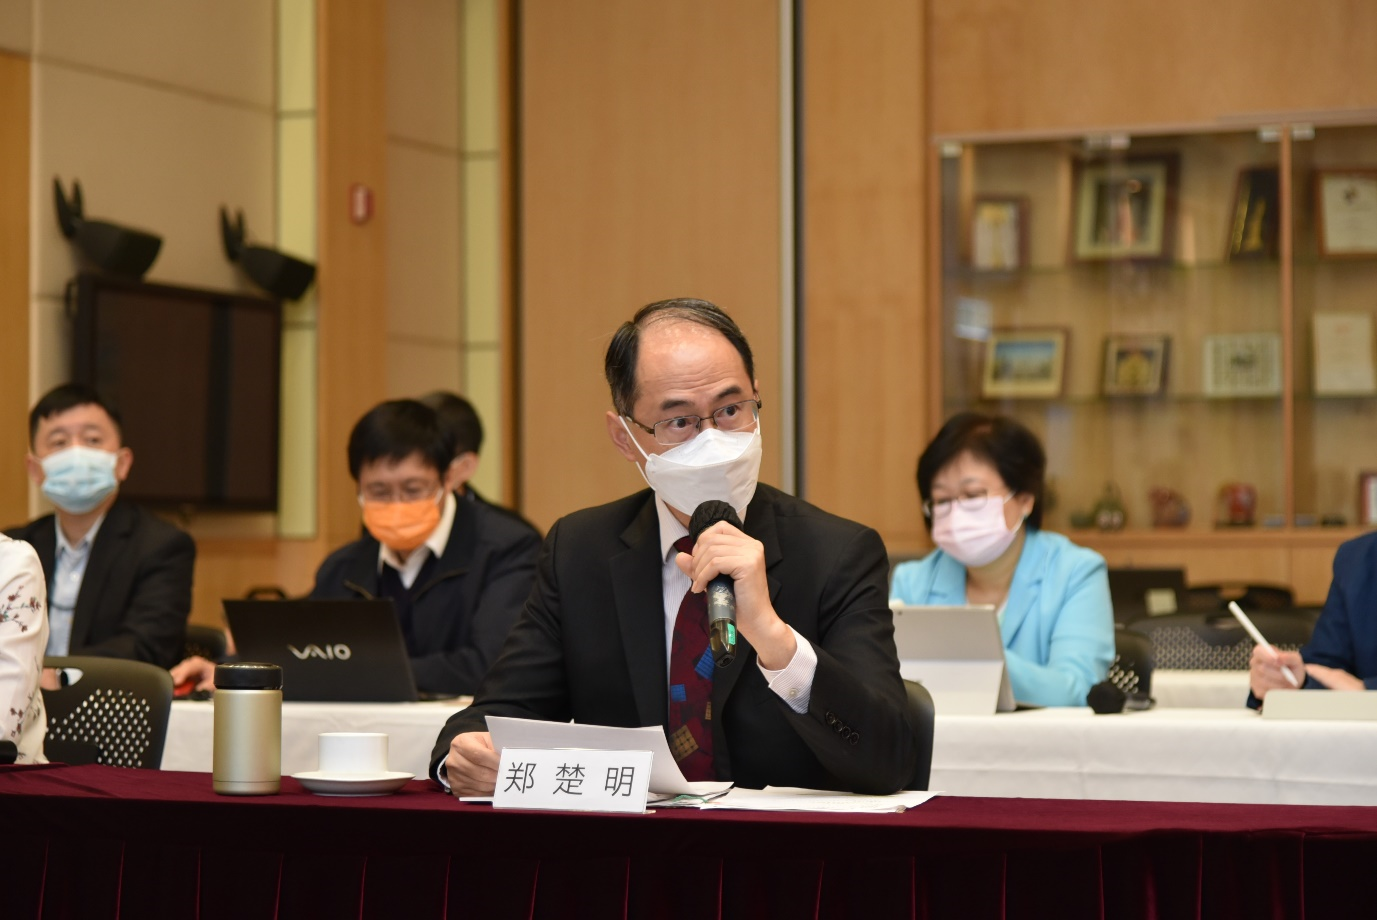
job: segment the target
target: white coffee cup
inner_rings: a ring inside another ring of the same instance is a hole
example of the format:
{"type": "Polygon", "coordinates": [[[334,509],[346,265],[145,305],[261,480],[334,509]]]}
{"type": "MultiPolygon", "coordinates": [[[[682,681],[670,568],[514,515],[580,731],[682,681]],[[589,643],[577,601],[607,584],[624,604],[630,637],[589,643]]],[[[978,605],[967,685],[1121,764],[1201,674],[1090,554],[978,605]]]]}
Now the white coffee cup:
{"type": "Polygon", "coordinates": [[[362,732],[331,732],[318,735],[318,771],[323,774],[379,774],[388,772],[388,737],[387,733],[362,732]]]}

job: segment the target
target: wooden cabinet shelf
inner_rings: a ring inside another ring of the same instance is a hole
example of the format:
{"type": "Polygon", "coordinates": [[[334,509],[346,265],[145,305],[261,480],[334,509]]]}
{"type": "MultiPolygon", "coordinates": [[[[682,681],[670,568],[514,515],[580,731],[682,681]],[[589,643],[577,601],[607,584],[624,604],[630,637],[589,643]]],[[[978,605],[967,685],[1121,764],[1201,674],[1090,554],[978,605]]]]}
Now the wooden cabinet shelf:
{"type": "MultiPolygon", "coordinates": [[[[1316,390],[1315,314],[1367,314],[1377,329],[1377,259],[1327,260],[1316,242],[1315,175],[1336,168],[1377,168],[1377,123],[1321,126],[1262,125],[1124,137],[1114,150],[1091,149],[1082,137],[971,141],[943,136],[933,204],[938,272],[930,293],[931,416],[939,421],[964,408],[1010,415],[1027,424],[1045,443],[1055,501],[1044,524],[1100,551],[1116,564],[1172,564],[1199,571],[1195,580],[1237,580],[1247,571],[1296,584],[1298,595],[1322,600],[1334,547],[1377,519],[1359,499],[1359,475],[1377,469],[1377,395],[1330,395],[1316,390]],[[1120,491],[1131,524],[1151,520],[1148,493],[1158,487],[1176,490],[1192,508],[1191,527],[1180,530],[1071,531],[1071,515],[1091,509],[1110,482],[1120,491]],[[1056,398],[1010,398],[1023,376],[1054,372],[1052,361],[1019,364],[1002,342],[1043,333],[1061,343],[1059,380],[1041,382],[1056,398]],[[1213,528],[1220,487],[1243,482],[1257,490],[1256,521],[1284,521],[1283,527],[1213,528]],[[1294,526],[1328,517],[1344,520],[1345,527],[1294,526]]],[[[1355,352],[1372,358],[1374,342],[1365,342],[1355,352]]]]}

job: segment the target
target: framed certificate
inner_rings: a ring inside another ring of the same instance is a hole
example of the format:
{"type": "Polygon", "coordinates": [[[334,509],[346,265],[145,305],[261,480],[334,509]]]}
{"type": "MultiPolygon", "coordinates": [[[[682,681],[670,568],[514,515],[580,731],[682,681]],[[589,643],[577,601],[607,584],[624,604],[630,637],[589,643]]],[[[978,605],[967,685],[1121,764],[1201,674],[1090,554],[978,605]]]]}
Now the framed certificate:
{"type": "Polygon", "coordinates": [[[1377,257],[1377,169],[1319,170],[1316,175],[1316,204],[1318,248],[1321,257],[1331,259],[1377,257]]]}
{"type": "Polygon", "coordinates": [[[1377,366],[1374,362],[1373,339],[1373,316],[1367,313],[1317,313],[1313,316],[1314,391],[1316,395],[1335,396],[1371,395],[1377,392],[1377,366]]]}
{"type": "Polygon", "coordinates": [[[1272,397],[1281,395],[1281,337],[1274,333],[1209,335],[1204,338],[1204,394],[1212,398],[1272,397]]]}

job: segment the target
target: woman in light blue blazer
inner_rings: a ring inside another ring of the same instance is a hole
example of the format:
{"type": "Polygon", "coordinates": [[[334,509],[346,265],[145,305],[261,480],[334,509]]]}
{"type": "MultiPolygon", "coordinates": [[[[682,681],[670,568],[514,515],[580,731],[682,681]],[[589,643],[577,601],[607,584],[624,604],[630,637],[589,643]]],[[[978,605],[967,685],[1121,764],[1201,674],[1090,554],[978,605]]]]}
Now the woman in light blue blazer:
{"type": "Polygon", "coordinates": [[[893,575],[890,597],[907,605],[990,604],[997,608],[1013,694],[1018,701],[1045,706],[1084,706],[1089,688],[1104,679],[1115,655],[1114,625],[1105,560],[1096,552],[1076,545],[1064,536],[1040,530],[1046,461],[1040,441],[1026,428],[1010,418],[962,412],[949,420],[919,458],[917,477],[925,520],[938,549],[923,559],[899,564],[893,575]]]}

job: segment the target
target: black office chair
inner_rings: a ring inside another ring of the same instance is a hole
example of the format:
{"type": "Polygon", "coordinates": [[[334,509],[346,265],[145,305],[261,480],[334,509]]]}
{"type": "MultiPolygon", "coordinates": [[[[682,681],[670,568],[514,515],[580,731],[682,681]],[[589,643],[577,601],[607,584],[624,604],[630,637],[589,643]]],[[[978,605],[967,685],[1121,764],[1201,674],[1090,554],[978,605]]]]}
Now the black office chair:
{"type": "Polygon", "coordinates": [[[173,684],[168,670],[151,664],[112,658],[75,656],[45,658],[44,667],[62,669],[65,678],[74,681],[58,690],[42,690],[47,719],[45,754],[49,760],[71,763],[97,763],[125,767],[159,768],[161,762],[172,702],[173,684]]]}
{"type": "MultiPolygon", "coordinates": [[[[1228,613],[1183,612],[1175,614],[1146,618],[1132,623],[1132,630],[1143,633],[1151,639],[1155,667],[1160,669],[1247,670],[1254,643],[1236,620],[1228,613]]],[[[1319,613],[1316,609],[1278,610],[1260,609],[1248,612],[1250,618],[1269,642],[1279,649],[1293,651],[1308,643],[1319,613]]]]}
{"type": "Polygon", "coordinates": [[[933,749],[935,710],[931,696],[924,686],[914,681],[905,680],[907,695],[907,707],[906,712],[915,741],[918,753],[917,763],[913,776],[905,788],[909,790],[924,791],[928,790],[933,749]]]}
{"type": "Polygon", "coordinates": [[[1172,613],[1186,604],[1186,588],[1184,569],[1109,568],[1107,572],[1112,605],[1116,624],[1127,624],[1149,615],[1172,613]]]}
{"type": "Polygon", "coordinates": [[[1236,601],[1251,617],[1254,610],[1289,610],[1295,607],[1293,592],[1288,587],[1278,585],[1244,584],[1213,584],[1193,585],[1186,588],[1183,609],[1202,611],[1227,610],[1229,601],[1236,601]]]}
{"type": "Polygon", "coordinates": [[[1154,665],[1152,640],[1141,632],[1121,628],[1115,630],[1116,657],[1108,670],[1107,679],[1127,695],[1139,694],[1144,700],[1151,697],[1151,678],[1154,665]]]}
{"type": "Polygon", "coordinates": [[[184,650],[184,657],[199,656],[213,662],[221,662],[227,653],[227,641],[225,631],[215,627],[189,623],[186,628],[186,636],[184,650]]]}

